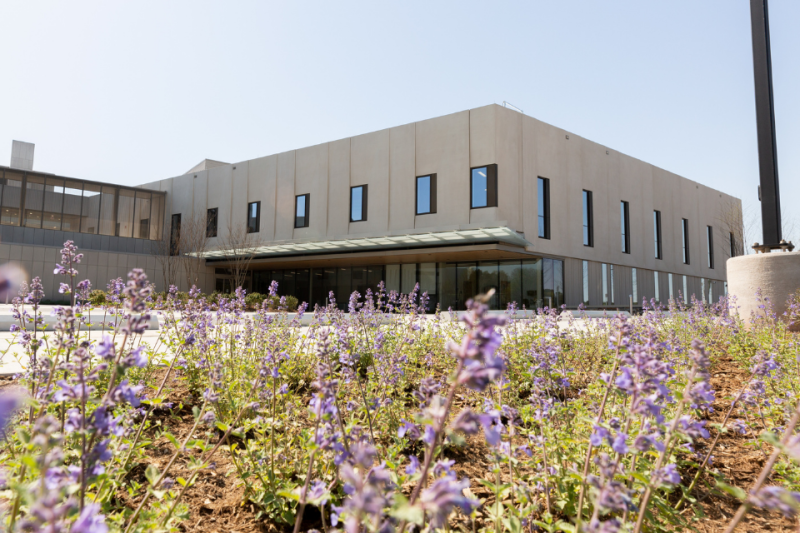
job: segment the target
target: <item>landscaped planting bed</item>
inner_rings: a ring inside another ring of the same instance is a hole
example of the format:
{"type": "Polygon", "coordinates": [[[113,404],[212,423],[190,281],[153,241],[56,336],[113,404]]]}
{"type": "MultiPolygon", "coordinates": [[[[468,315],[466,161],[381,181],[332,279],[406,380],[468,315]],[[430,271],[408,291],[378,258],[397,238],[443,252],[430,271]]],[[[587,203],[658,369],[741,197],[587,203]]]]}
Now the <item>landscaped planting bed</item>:
{"type": "Polygon", "coordinates": [[[113,281],[100,309],[88,283],[79,283],[80,255],[69,241],[56,271],[64,275],[62,290],[74,303],[56,310],[61,322],[54,332],[39,327],[43,292],[35,278],[15,301],[18,324],[13,342],[26,346],[25,373],[3,382],[0,394],[2,523],[10,531],[190,531],[238,533],[261,531],[571,531],[769,531],[798,529],[800,437],[798,338],[770,310],[769,301],[748,330],[730,311],[735,302],[650,305],[637,317],[575,318],[552,309],[510,310],[504,315],[491,314],[478,296],[460,321],[453,312],[426,309],[426,294],[353,293],[345,312],[335,307],[289,311],[276,283],[261,309],[249,314],[243,290],[231,298],[207,298],[193,290],[187,297],[155,296],[142,271],[132,271],[127,282],[113,281]],[[152,314],[158,314],[161,327],[157,341],[139,343],[152,314]],[[89,309],[93,320],[107,322],[107,332],[88,337],[89,309]],[[314,315],[310,325],[300,325],[303,315],[314,315]]]}

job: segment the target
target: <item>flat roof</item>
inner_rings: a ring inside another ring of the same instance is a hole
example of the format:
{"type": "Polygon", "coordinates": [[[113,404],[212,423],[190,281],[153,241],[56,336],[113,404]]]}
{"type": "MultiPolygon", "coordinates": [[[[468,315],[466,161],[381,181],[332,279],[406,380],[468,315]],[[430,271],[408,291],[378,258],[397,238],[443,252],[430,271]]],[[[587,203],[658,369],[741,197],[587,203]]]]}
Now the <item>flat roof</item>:
{"type": "Polygon", "coordinates": [[[56,174],[33,170],[27,170],[6,166],[0,165],[0,171],[8,171],[30,175],[68,180],[103,186],[113,187],[121,189],[136,190],[144,191],[156,194],[166,195],[166,191],[163,191],[136,186],[131,186],[105,182],[99,182],[80,178],[68,177],[56,174]]]}

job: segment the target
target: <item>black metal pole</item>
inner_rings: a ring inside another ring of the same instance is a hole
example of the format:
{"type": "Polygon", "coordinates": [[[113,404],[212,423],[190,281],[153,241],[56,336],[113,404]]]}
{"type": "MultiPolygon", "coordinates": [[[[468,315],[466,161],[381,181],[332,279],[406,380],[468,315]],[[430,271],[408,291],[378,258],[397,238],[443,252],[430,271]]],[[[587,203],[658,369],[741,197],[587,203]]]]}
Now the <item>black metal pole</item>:
{"type": "Polygon", "coordinates": [[[763,238],[763,246],[771,248],[777,248],[782,238],[779,188],[772,77],[767,0],[750,0],[754,72],[760,185],[760,192],[763,238]]]}

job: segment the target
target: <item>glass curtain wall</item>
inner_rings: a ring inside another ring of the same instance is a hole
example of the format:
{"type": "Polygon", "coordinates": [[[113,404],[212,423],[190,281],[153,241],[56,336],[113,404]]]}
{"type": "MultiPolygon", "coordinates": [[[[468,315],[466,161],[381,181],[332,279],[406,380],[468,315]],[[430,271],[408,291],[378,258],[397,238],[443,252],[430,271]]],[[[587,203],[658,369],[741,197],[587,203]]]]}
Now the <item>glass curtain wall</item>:
{"type": "Polygon", "coordinates": [[[0,169],[0,224],[43,229],[138,238],[156,240],[161,238],[165,195],[142,190],[90,183],[79,180],[0,169]]]}
{"type": "Polygon", "coordinates": [[[118,191],[116,217],[116,236],[123,237],[133,237],[133,220],[135,197],[135,191],[123,189],[118,191]]]}
{"type": "Polygon", "coordinates": [[[136,191],[133,225],[133,235],[135,238],[148,239],[150,234],[150,222],[151,218],[152,194],[148,192],[140,191],[136,191]]]}
{"type": "Polygon", "coordinates": [[[45,178],[40,176],[28,176],[26,181],[23,216],[23,226],[33,228],[41,228],[43,200],[44,198],[45,178]]]}
{"type": "Polygon", "coordinates": [[[23,174],[9,171],[5,171],[2,187],[2,213],[0,217],[0,223],[7,225],[20,226],[20,205],[22,197],[23,174]]]}
{"type": "MultiPolygon", "coordinates": [[[[332,292],[338,308],[347,310],[350,296],[356,290],[364,301],[368,291],[377,294],[381,281],[385,281],[385,292],[408,294],[419,283],[417,302],[423,293],[427,293],[428,299],[427,310],[432,313],[439,304],[440,309],[464,310],[467,301],[476,295],[494,289],[495,293],[490,302],[490,309],[507,309],[513,303],[519,309],[534,309],[550,306],[561,306],[564,302],[563,261],[551,259],[535,259],[522,261],[493,261],[458,263],[426,263],[297,269],[253,270],[251,292],[268,294],[271,281],[278,281],[278,295],[294,295],[300,302],[310,301],[312,310],[314,305],[328,306],[332,292]],[[394,287],[402,287],[402,291],[390,287],[389,279],[394,287]]],[[[228,277],[222,277],[216,281],[219,287],[228,287],[225,281],[228,277]]]]}
{"type": "Polygon", "coordinates": [[[64,197],[64,179],[47,177],[44,195],[44,204],[42,216],[42,229],[60,230],[62,223],[62,213],[64,197]]]}
{"type": "Polygon", "coordinates": [[[98,234],[101,193],[101,186],[94,184],[84,183],[81,219],[81,233],[94,234],[98,234]]]}
{"type": "Polygon", "coordinates": [[[82,207],[83,183],[70,180],[66,180],[65,183],[63,196],[62,227],[62,231],[76,232],[80,232],[81,213],[82,207]]]}

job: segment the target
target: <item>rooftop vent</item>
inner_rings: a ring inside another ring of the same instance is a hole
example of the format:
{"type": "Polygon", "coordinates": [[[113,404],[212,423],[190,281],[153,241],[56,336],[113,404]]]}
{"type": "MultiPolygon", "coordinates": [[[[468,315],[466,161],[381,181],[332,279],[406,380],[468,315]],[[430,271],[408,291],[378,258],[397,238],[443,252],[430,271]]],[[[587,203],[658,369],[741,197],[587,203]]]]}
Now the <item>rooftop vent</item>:
{"type": "Polygon", "coordinates": [[[12,142],[12,147],[10,167],[22,170],[33,170],[34,150],[36,144],[14,140],[12,142]]]}

